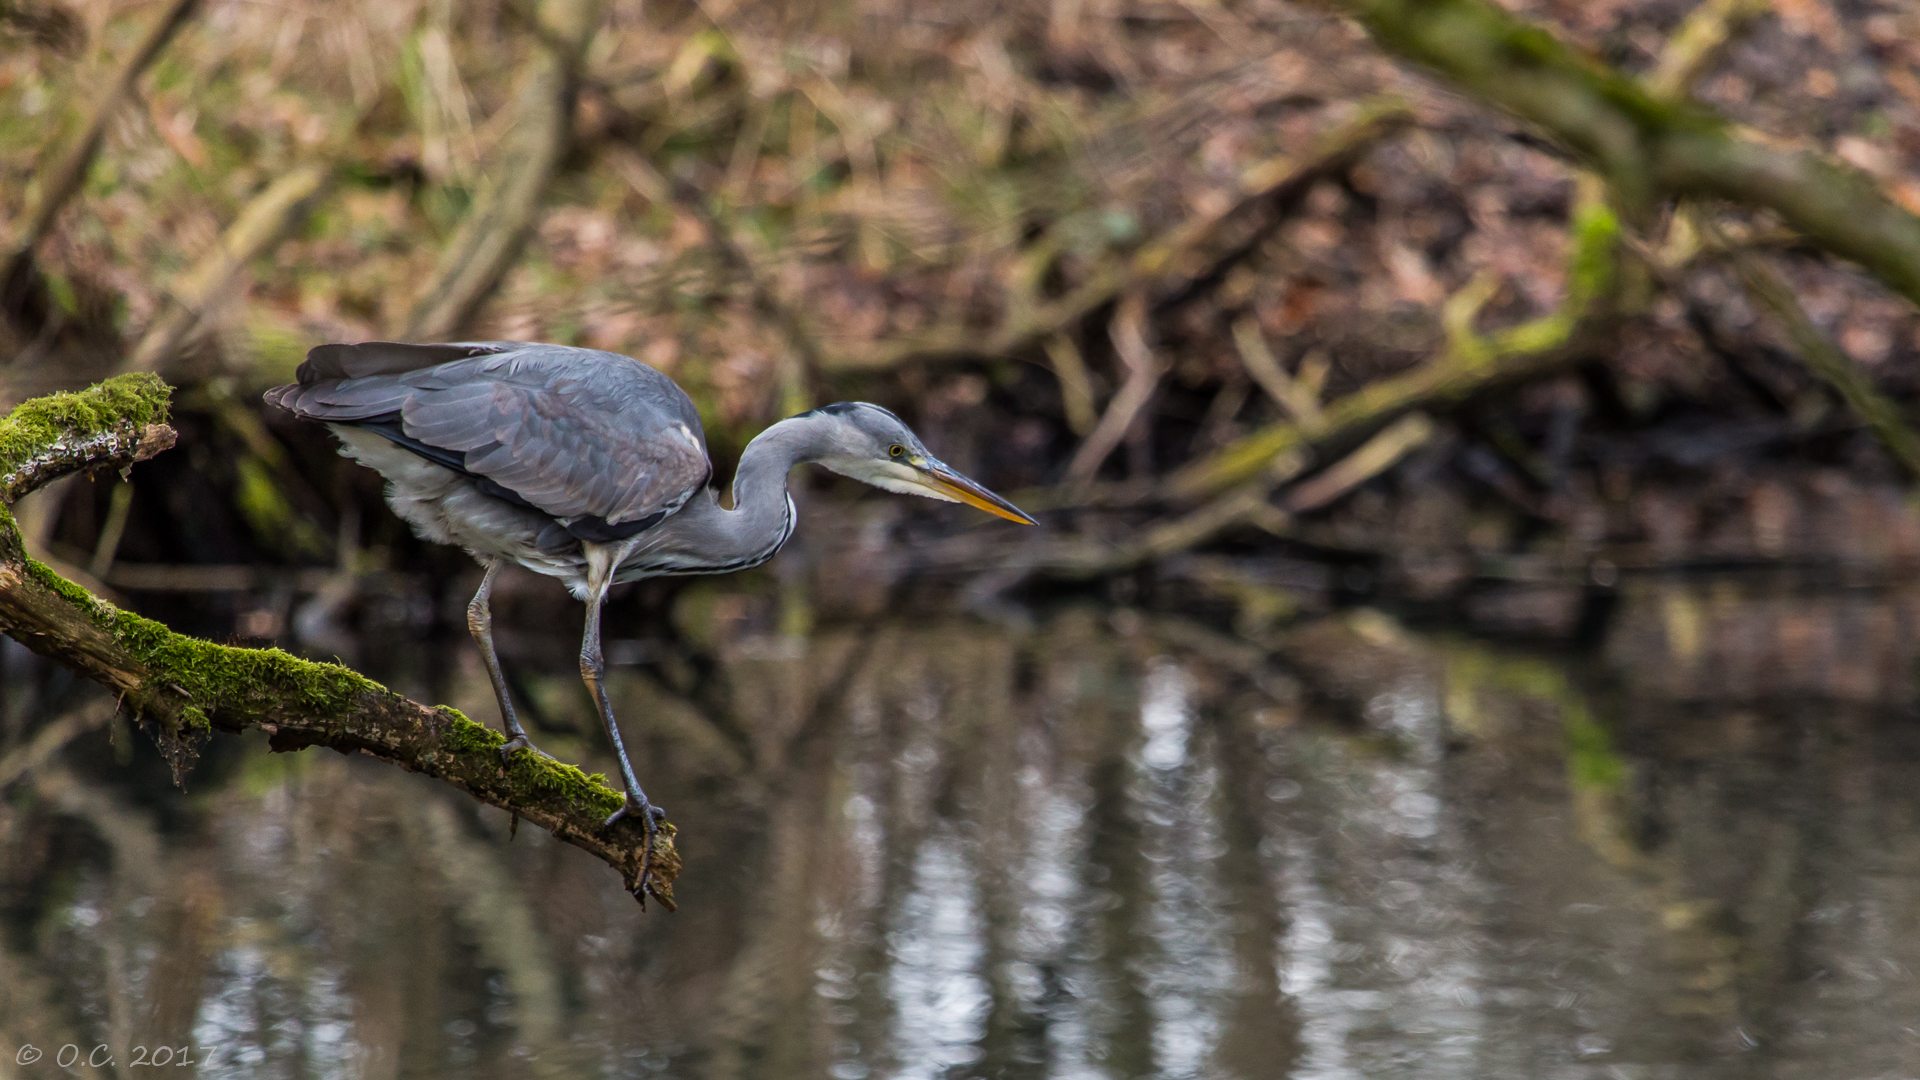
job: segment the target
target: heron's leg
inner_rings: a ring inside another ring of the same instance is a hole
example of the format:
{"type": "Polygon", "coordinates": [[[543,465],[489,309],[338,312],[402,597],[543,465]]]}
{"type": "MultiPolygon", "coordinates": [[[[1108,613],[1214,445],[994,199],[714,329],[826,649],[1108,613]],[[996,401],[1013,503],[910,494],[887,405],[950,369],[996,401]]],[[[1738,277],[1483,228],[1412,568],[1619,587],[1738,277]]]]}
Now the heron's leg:
{"type": "Polygon", "coordinates": [[[645,832],[645,845],[639,877],[641,890],[646,888],[647,869],[658,824],[665,816],[664,810],[649,803],[635,775],[603,684],[604,660],[601,645],[601,610],[615,571],[631,545],[603,545],[584,541],[582,545],[588,564],[588,598],[580,661],[582,676],[598,709],[619,762],[626,795],[625,804],[605,821],[608,828],[624,818],[637,818],[645,832]]]}
{"type": "Polygon", "coordinates": [[[500,749],[504,761],[514,750],[525,748],[540,753],[530,742],[514,711],[502,668],[497,657],[493,640],[490,607],[491,588],[502,563],[497,559],[487,561],[482,581],[467,610],[468,629],[479,646],[509,739],[500,749]]]}

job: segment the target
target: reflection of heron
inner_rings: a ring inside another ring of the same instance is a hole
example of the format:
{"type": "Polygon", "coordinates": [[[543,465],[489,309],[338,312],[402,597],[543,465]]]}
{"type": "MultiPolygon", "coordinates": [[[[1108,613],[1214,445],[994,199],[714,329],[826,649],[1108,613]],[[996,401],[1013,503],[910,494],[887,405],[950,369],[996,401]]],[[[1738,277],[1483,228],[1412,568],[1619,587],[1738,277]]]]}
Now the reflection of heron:
{"type": "Polygon", "coordinates": [[[602,682],[600,611],[610,585],[655,576],[720,573],[756,566],[771,558],[793,532],[796,515],[784,479],[792,466],[807,461],[887,490],[967,503],[1007,519],[1034,524],[1028,515],[937,460],[895,415],[875,405],[846,401],[791,417],[765,430],[746,447],[735,475],[732,510],[722,508],[707,482],[711,469],[698,416],[688,396],[663,374],[626,356],[578,348],[505,342],[425,345],[374,342],[319,346],[298,369],[298,383],[268,390],[266,400],[303,417],[326,422],[344,443],[343,452],[387,477],[389,505],[424,539],[463,546],[486,567],[468,611],[469,628],[480,645],[509,738],[502,753],[532,748],[514,713],[491,636],[490,589],[503,561],[560,579],[588,605],[580,659],[582,672],[620,761],[627,803],[607,821],[637,815],[650,838],[663,812],[649,805],[627,757],[602,682]]]}

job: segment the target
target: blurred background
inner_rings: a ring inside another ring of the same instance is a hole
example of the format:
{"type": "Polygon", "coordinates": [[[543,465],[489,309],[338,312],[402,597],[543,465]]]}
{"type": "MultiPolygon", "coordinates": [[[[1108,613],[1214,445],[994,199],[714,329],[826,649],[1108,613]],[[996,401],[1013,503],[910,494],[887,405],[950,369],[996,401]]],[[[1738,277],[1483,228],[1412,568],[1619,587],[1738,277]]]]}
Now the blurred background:
{"type": "MultiPolygon", "coordinates": [[[[106,692],[0,639],[0,1077],[136,1075],[143,1061],[220,1077],[1887,1077],[1920,1071],[1920,578],[1919,446],[1907,424],[1920,384],[1920,321],[1911,302],[1760,212],[1713,202],[1637,209],[1537,131],[1390,56],[1334,9],[1263,0],[807,1],[0,0],[0,397],[7,404],[137,369],[173,382],[178,447],[119,476],[55,484],[13,508],[31,549],[73,581],[186,633],[344,662],[414,698],[499,723],[463,614],[480,572],[463,553],[416,542],[325,433],[259,402],[323,341],[527,338],[625,352],[670,374],[694,397],[723,483],[746,440],[778,417],[843,398],[891,407],[944,459],[1035,512],[1040,530],[797,471],[800,530],[774,563],[743,575],[623,586],[606,614],[612,693],[643,781],[680,829],[679,913],[639,912],[604,865],[428,779],[320,750],[273,756],[258,735],[216,738],[182,790],[106,692]]],[[[1543,0],[1508,5],[1664,98],[1693,96],[1769,146],[1819,153],[1920,212],[1920,5],[1908,0],[1543,0]]],[[[510,570],[494,594],[499,651],[538,744],[598,772],[612,765],[575,667],[580,609],[554,582],[510,570]]]]}

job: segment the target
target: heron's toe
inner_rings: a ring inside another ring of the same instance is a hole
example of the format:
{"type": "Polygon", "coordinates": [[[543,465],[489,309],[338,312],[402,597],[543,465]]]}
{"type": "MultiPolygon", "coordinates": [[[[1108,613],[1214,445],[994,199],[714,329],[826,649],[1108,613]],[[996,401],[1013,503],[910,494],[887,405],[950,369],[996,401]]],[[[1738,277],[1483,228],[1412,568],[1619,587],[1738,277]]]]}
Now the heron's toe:
{"type": "Polygon", "coordinates": [[[519,750],[527,750],[551,760],[551,755],[546,754],[533,745],[525,735],[520,735],[509,739],[502,745],[499,751],[504,765],[510,766],[513,753],[519,750]]]}
{"type": "Polygon", "coordinates": [[[640,822],[650,842],[652,836],[657,830],[659,823],[665,820],[665,812],[663,808],[644,801],[639,801],[629,798],[625,804],[606,819],[604,828],[612,828],[617,822],[631,818],[640,822]]]}

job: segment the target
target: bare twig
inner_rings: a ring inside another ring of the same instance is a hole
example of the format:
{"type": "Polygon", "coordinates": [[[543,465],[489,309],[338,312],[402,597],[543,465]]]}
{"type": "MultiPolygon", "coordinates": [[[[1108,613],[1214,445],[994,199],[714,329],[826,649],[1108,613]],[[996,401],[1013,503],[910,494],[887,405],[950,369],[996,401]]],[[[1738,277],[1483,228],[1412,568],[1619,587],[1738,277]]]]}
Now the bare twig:
{"type": "Polygon", "coordinates": [[[1642,78],[1649,91],[1664,98],[1686,96],[1700,76],[1720,55],[1741,27],[1771,8],[1771,0],[1705,0],[1690,12],[1679,28],[1669,37],[1652,71],[1642,78]]]}
{"type": "Polygon", "coordinates": [[[1064,415],[1070,431],[1084,438],[1092,432],[1098,421],[1092,380],[1081,353],[1069,334],[1056,334],[1046,339],[1045,350],[1061,388],[1064,415]]]}
{"type": "Polygon", "coordinates": [[[1226,265],[1243,256],[1285,216],[1273,208],[1284,208],[1321,178],[1344,170],[1381,139],[1409,122],[1412,114],[1399,102],[1375,102],[1358,119],[1328,136],[1306,160],[1274,160],[1250,171],[1243,179],[1241,199],[1225,211],[1198,216],[1151,240],[1126,257],[1100,269],[1062,297],[1042,303],[1010,305],[1007,320],[988,330],[949,326],[915,338],[882,342],[868,349],[835,353],[828,358],[833,369],[880,369],[912,360],[1008,355],[1075,327],[1085,317],[1130,292],[1148,292],[1156,297],[1174,294],[1190,283],[1211,278],[1226,265]]]}
{"type": "Polygon", "coordinates": [[[1263,472],[1184,516],[1150,527],[1138,543],[1109,557],[1110,570],[1137,564],[1198,547],[1232,527],[1248,522],[1277,535],[1291,528],[1292,516],[1269,502],[1273,490],[1297,477],[1306,467],[1310,458],[1303,448],[1271,458],[1263,472]]]}
{"type": "Polygon", "coordinates": [[[1405,455],[1428,441],[1434,433],[1434,423],[1425,415],[1417,412],[1405,416],[1378,433],[1350,455],[1289,491],[1284,500],[1286,510],[1296,515],[1326,506],[1397,464],[1405,455]]]}
{"type": "Polygon", "coordinates": [[[450,338],[466,325],[512,266],[536,226],[542,200],[571,143],[579,58],[600,19],[598,0],[544,0],[535,19],[541,44],[524,68],[519,94],[511,108],[516,109],[514,134],[505,141],[502,170],[481,187],[472,208],[442,253],[432,278],[413,308],[401,333],[407,341],[450,338]]]}
{"type": "Polygon", "coordinates": [[[0,758],[0,791],[22,776],[35,772],[70,742],[83,734],[106,726],[117,712],[111,697],[97,696],[40,727],[28,741],[0,758]]]}
{"type": "Polygon", "coordinates": [[[1776,316],[1810,371],[1833,388],[1912,478],[1920,479],[1920,438],[1903,418],[1899,406],[1879,390],[1870,377],[1812,321],[1787,284],[1750,252],[1729,247],[1727,251],[1749,295],[1776,316]]]}
{"type": "Polygon", "coordinates": [[[1154,393],[1164,368],[1145,340],[1146,324],[1146,301],[1141,293],[1132,293],[1124,299],[1115,313],[1110,332],[1115,348],[1128,372],[1126,379],[1096,426],[1082,443],[1065,472],[1069,483],[1084,484],[1092,480],[1107,457],[1120,443],[1154,393]]]}
{"type": "MultiPolygon", "coordinates": [[[[1579,353],[1584,332],[1607,310],[1614,283],[1614,244],[1619,230],[1613,215],[1597,202],[1597,195],[1577,210],[1567,298],[1556,312],[1486,337],[1473,332],[1464,318],[1450,317],[1449,342],[1445,353],[1406,374],[1374,382],[1321,408],[1321,425],[1313,430],[1291,420],[1267,426],[1183,467],[1168,480],[1162,494],[1175,498],[1196,498],[1219,492],[1256,476],[1277,456],[1328,438],[1385,423],[1407,412],[1459,400],[1492,386],[1535,375],[1560,366],[1579,353]]],[[[1454,312],[1475,310],[1486,285],[1478,281],[1467,286],[1448,303],[1454,312]]]]}
{"type": "Polygon", "coordinates": [[[209,309],[226,297],[236,277],[254,260],[269,250],[297,226],[330,185],[334,174],[330,168],[316,164],[301,167],[276,180],[249,202],[212,251],[174,283],[169,291],[170,304],[152,322],[127,360],[131,370],[155,371],[172,362],[193,336],[209,309]]]}
{"type": "Polygon", "coordinates": [[[1231,331],[1245,370],[1295,422],[1308,429],[1319,427],[1322,422],[1317,390],[1308,388],[1287,373],[1267,345],[1257,322],[1250,316],[1236,320],[1231,331]]]}
{"type": "MultiPolygon", "coordinates": [[[[747,284],[755,311],[778,327],[788,347],[801,362],[809,379],[817,379],[823,368],[824,354],[816,335],[801,312],[783,298],[772,281],[740,242],[733,229],[722,217],[707,198],[690,183],[681,181],[670,184],[673,200],[691,212],[701,224],[715,250],[730,270],[747,284]]],[[[634,156],[633,162],[640,168],[652,171],[643,159],[634,156]]]]}
{"type": "Polygon", "coordinates": [[[122,64],[105,91],[96,98],[94,108],[79,136],[59,158],[35,170],[40,182],[36,198],[22,215],[27,224],[8,243],[4,260],[0,260],[0,305],[9,319],[15,316],[21,299],[33,288],[35,277],[33,266],[34,251],[50,232],[63,206],[81,189],[101,146],[107,124],[133,91],[139,79],[194,12],[200,0],[171,0],[122,64]]]}
{"type": "Polygon", "coordinates": [[[1149,526],[1133,539],[1117,542],[1065,538],[1013,552],[997,551],[991,557],[994,566],[1021,574],[1040,572],[1067,578],[1090,578],[1118,573],[1198,548],[1233,528],[1250,525],[1278,536],[1293,532],[1296,514],[1323,507],[1389,469],[1433,436],[1434,424],[1423,414],[1413,413],[1390,424],[1344,458],[1289,493],[1280,507],[1271,502],[1274,491],[1302,474],[1309,460],[1305,447],[1296,447],[1268,459],[1262,471],[1185,515],[1149,526]]]}
{"type": "Polygon", "coordinates": [[[130,516],[133,488],[130,482],[122,481],[114,485],[110,499],[108,515],[101,529],[87,571],[89,577],[96,580],[104,580],[112,568],[130,516]]]}

